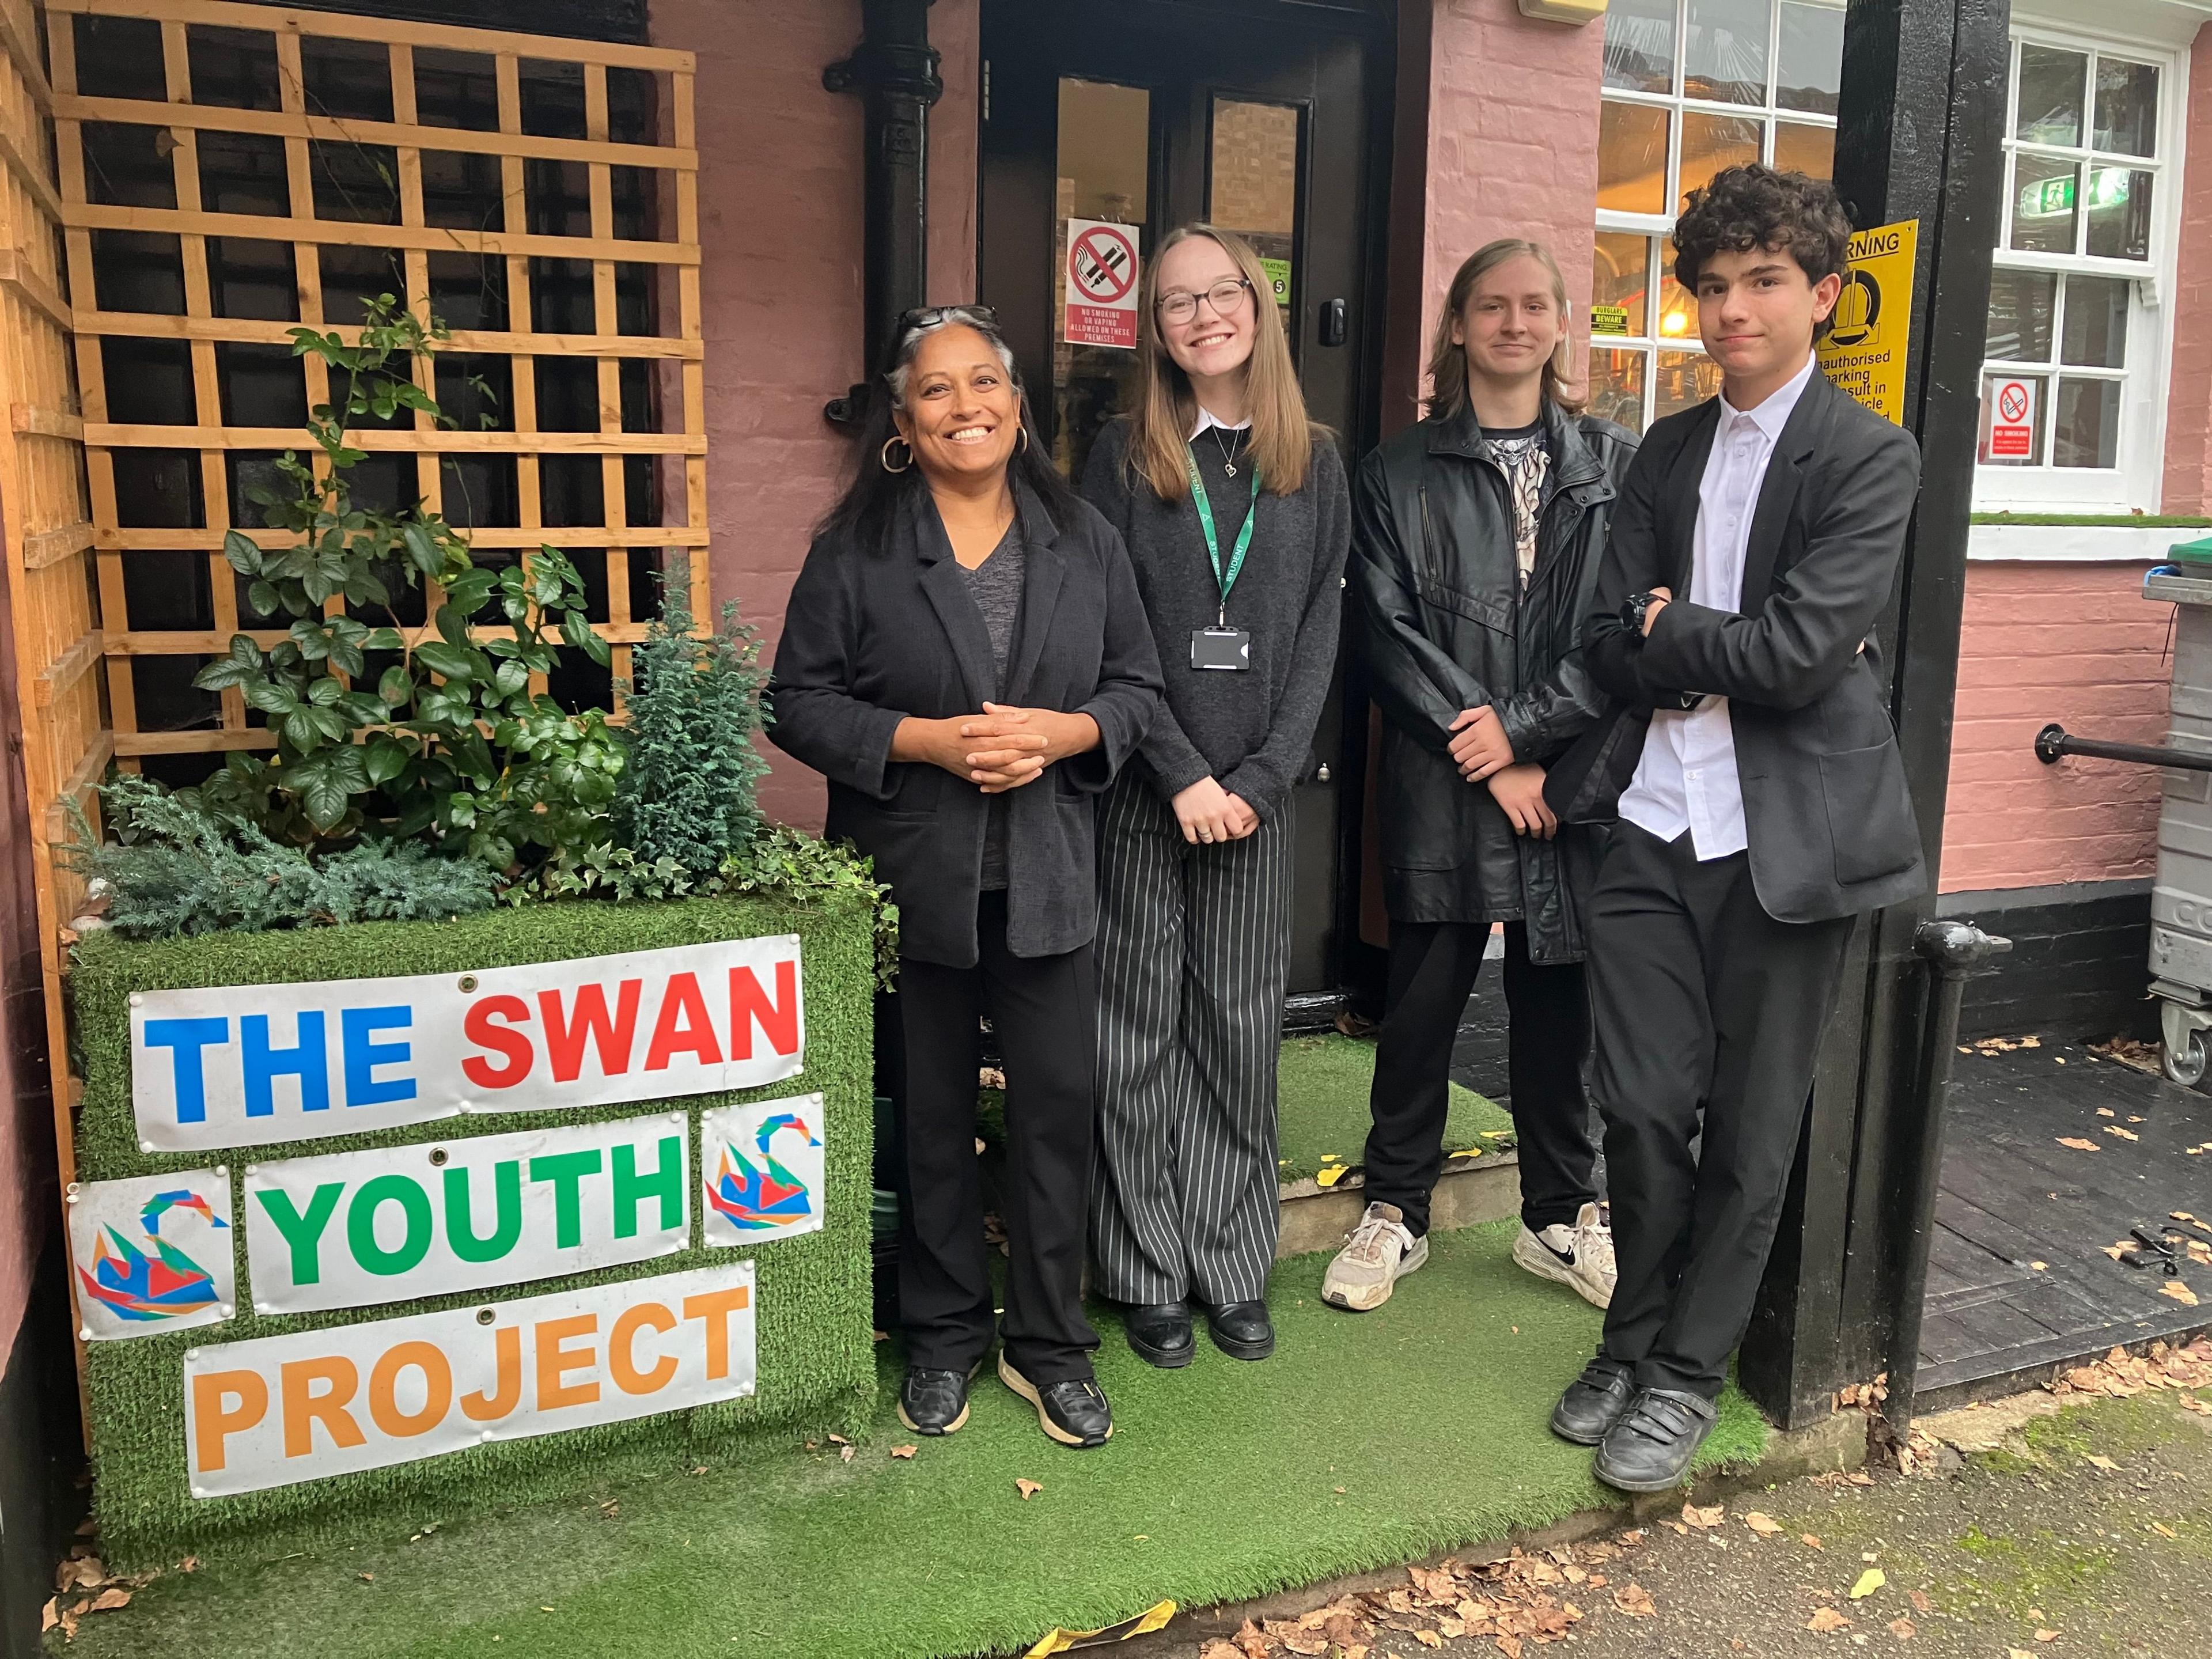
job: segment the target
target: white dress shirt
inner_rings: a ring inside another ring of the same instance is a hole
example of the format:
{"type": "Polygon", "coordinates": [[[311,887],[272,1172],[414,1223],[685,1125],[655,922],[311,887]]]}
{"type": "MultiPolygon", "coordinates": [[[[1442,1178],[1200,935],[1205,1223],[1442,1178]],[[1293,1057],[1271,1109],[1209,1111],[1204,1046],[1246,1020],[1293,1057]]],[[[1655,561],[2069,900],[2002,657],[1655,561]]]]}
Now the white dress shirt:
{"type": "Polygon", "coordinates": [[[1233,424],[1222,421],[1201,405],[1199,410],[1199,415],[1190,434],[1190,441],[1194,443],[1197,438],[1210,427],[1219,428],[1224,433],[1248,432],[1253,424],[1249,417],[1233,424]]]}
{"type": "MultiPolygon", "coordinates": [[[[1688,831],[1699,861],[1718,859],[1747,849],[1747,837],[1728,699],[1710,694],[1694,710],[1658,710],[1652,718],[1638,769],[1618,807],[1621,817],[1666,842],[1688,831]]],[[[1684,598],[1700,606],[1731,613],[1742,611],[1742,580],[1751,523],[1775,444],[1815,369],[1811,359],[1792,380],[1749,411],[1736,410],[1722,393],[1718,424],[1699,487],[1690,591],[1684,598]]]]}

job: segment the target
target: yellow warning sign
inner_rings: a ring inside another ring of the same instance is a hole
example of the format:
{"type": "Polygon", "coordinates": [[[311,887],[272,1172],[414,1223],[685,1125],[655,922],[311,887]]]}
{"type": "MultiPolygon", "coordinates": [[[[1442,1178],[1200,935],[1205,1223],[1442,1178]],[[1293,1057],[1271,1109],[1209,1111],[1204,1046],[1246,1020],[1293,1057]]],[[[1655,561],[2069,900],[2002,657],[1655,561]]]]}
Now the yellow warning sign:
{"type": "Polygon", "coordinates": [[[1627,335],[1630,331],[1630,314],[1627,307],[1610,305],[1593,305],[1590,309],[1592,333],[1604,335],[1627,335]]]}
{"type": "Polygon", "coordinates": [[[1912,314],[1917,222],[1917,219],[1860,231],[1850,236],[1843,289],[1832,319],[1831,331],[1820,348],[1820,366],[1830,380],[1860,403],[1894,423],[1904,425],[1904,386],[1912,314]]]}

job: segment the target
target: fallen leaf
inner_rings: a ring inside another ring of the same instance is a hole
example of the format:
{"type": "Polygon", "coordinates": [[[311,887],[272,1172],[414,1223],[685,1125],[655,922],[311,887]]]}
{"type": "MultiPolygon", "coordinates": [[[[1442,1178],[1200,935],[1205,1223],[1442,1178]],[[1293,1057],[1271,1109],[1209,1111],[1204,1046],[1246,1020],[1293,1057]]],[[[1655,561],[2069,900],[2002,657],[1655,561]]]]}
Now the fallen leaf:
{"type": "Polygon", "coordinates": [[[2007,1659],[2038,1659],[2030,1650],[2014,1647],[2008,1649],[2007,1659]]]}
{"type": "Polygon", "coordinates": [[[1910,1620],[1901,1617],[1890,1622],[1887,1627],[1891,1633],[1901,1640],[1909,1640],[1917,1635],[1917,1628],[1910,1620]]]}
{"type": "Polygon", "coordinates": [[[2048,1270],[2050,1265],[2047,1261],[2038,1260],[2029,1262],[2030,1270],[2033,1272],[2044,1272],[2048,1270]]]}
{"type": "Polygon", "coordinates": [[[2154,1521],[2149,1523],[2151,1528],[2169,1540],[2178,1540],[2179,1534],[2172,1529],[2158,1522],[2154,1521]]]}
{"type": "Polygon", "coordinates": [[[2106,1133],[2130,1141],[2140,1141],[2140,1136],[2131,1130],[2112,1124],[2102,1126],[2106,1133]]]}
{"type": "Polygon", "coordinates": [[[1345,1166],[1333,1165],[1319,1170],[1315,1176],[1316,1184],[1324,1188],[1331,1188],[1350,1172],[1345,1166]]]}
{"type": "Polygon", "coordinates": [[[190,1573],[196,1571],[200,1565],[197,1555],[187,1555],[179,1562],[178,1570],[182,1572],[190,1573]]]}
{"type": "Polygon", "coordinates": [[[373,1583],[374,1579],[374,1574],[366,1571],[362,1571],[356,1574],[357,1580],[365,1583],[373,1583]]]}
{"type": "Polygon", "coordinates": [[[1819,1536],[1809,1533],[1801,1534],[1801,1540],[1807,1546],[1814,1549],[1822,1549],[1824,1547],[1819,1536]]]}
{"type": "Polygon", "coordinates": [[[53,1628],[59,1621],[56,1599],[50,1596],[43,1605],[41,1617],[41,1632],[53,1628]]]}
{"type": "Polygon", "coordinates": [[[1848,1627],[1852,1621],[1833,1607],[1821,1607],[1815,1610],[1805,1628],[1809,1631],[1819,1632],[1834,1632],[1848,1627]]]}
{"type": "Polygon", "coordinates": [[[2088,1152],[2100,1151],[2099,1144],[2085,1138],[2075,1137],[2059,1137],[2057,1143],[2075,1150],[2088,1152]]]}
{"type": "Polygon", "coordinates": [[[906,1444],[890,1448],[890,1455],[893,1459],[911,1460],[916,1455],[919,1448],[915,1444],[906,1444]]]}
{"type": "Polygon", "coordinates": [[[1015,1483],[1023,1500],[1027,1500],[1043,1489],[1042,1483],[1024,1478],[1018,1478],[1015,1483]]]}
{"type": "Polygon", "coordinates": [[[1705,1529],[1711,1529],[1721,1526],[1725,1517],[1724,1505],[1717,1504],[1701,1509],[1686,1503],[1681,1511],[1681,1518],[1688,1526],[1705,1529]]]}
{"type": "Polygon", "coordinates": [[[1656,1617],[1657,1610],[1651,1596],[1637,1583],[1631,1581],[1628,1584],[1614,1591],[1613,1599],[1617,1608],[1624,1613],[1632,1617],[1656,1617]]]}
{"type": "Polygon", "coordinates": [[[1241,1651],[1228,1641],[1217,1639],[1207,1644],[1200,1654],[1200,1659],[1243,1659],[1241,1651]]]}
{"type": "Polygon", "coordinates": [[[1862,1573],[1849,1593],[1850,1599],[1856,1601],[1864,1599],[1887,1584],[1886,1574],[1879,1567],[1870,1567],[1862,1573]]]}
{"type": "Polygon", "coordinates": [[[2104,1248],[2102,1252],[2116,1261],[2121,1261],[2132,1246],[2116,1243],[2104,1248]]]}
{"type": "Polygon", "coordinates": [[[2055,1642],[2059,1639],[2060,1634],[2059,1631],[2050,1629],[2039,1629],[2035,1633],[2034,1639],[2039,1643],[2046,1644],[2055,1642]]]}
{"type": "Polygon", "coordinates": [[[94,1612],[118,1610],[128,1605],[131,1599],[131,1591],[119,1587],[112,1587],[102,1590],[92,1602],[89,1610],[94,1612]]]}
{"type": "Polygon", "coordinates": [[[840,1456],[842,1462],[848,1463],[853,1461],[855,1455],[855,1448],[848,1443],[841,1447],[840,1456]]]}
{"type": "Polygon", "coordinates": [[[2118,1115],[2112,1109],[2100,1107],[2096,1109],[2096,1115],[2106,1118],[2115,1118],[2118,1115]]]}
{"type": "Polygon", "coordinates": [[[1779,1523],[1763,1513],[1754,1511],[1747,1513],[1742,1517],[1746,1526],[1761,1537],[1771,1537],[1779,1534],[1784,1529],[1779,1523]]]}
{"type": "Polygon", "coordinates": [[[1921,1590],[1915,1589],[1907,1593],[1915,1610],[1924,1614],[1932,1611],[1932,1600],[1921,1590]]]}
{"type": "Polygon", "coordinates": [[[1509,1659],[1522,1659],[1522,1644],[1519,1638],[1510,1634],[1501,1634],[1495,1638],[1495,1646],[1509,1659]]]}
{"type": "Polygon", "coordinates": [[[846,1445],[850,1443],[847,1437],[836,1432],[831,1432],[826,1437],[831,1444],[846,1445]]]}
{"type": "Polygon", "coordinates": [[[2083,1460],[2093,1467],[2106,1472],[2115,1472],[2118,1467],[2113,1460],[2101,1455],[2093,1454],[2086,1454],[2083,1460]]]}
{"type": "Polygon", "coordinates": [[[2170,1278],[2164,1280],[2160,1286],[2160,1293],[2189,1307],[2199,1306],[2199,1298],[2185,1282],[2177,1278],[2170,1278]]]}
{"type": "Polygon", "coordinates": [[[1440,1648],[1443,1644],[1443,1638],[1435,1631],[1424,1628],[1413,1632],[1416,1640],[1425,1646],[1433,1648],[1440,1648]]]}

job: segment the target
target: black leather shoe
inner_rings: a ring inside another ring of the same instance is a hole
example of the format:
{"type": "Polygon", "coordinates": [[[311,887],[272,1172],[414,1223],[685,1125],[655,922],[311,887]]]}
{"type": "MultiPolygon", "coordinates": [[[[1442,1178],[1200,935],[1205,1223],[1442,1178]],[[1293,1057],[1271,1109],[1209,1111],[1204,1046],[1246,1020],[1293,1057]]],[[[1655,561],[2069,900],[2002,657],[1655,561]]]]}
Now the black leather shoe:
{"type": "Polygon", "coordinates": [[[1596,1446],[1631,1407],[1636,1394],[1632,1367],[1601,1355],[1592,1359],[1579,1377],[1567,1387],[1552,1415],[1550,1425],[1553,1433],[1577,1445],[1596,1446]]]}
{"type": "Polygon", "coordinates": [[[999,1360],[999,1376],[1009,1389],[1034,1406],[1045,1434],[1060,1443],[1081,1449],[1103,1444],[1114,1431],[1109,1401],[1094,1380],[1081,1379],[1035,1384],[1012,1366],[1002,1350],[999,1360]]]}
{"type": "Polygon", "coordinates": [[[1668,1491],[1684,1483],[1695,1454],[1716,1424],[1717,1407],[1701,1396],[1671,1389],[1644,1389],[1638,1392],[1630,1408],[1603,1437],[1595,1461],[1595,1473],[1605,1483],[1626,1492],[1651,1492],[1668,1491]]]}
{"type": "Polygon", "coordinates": [[[965,1371],[915,1366],[908,1368],[901,1389],[898,1407],[898,1418],[911,1431],[927,1436],[946,1436],[959,1430],[969,1419],[968,1386],[976,1367],[965,1371]]]}
{"type": "Polygon", "coordinates": [[[1212,1341],[1223,1352],[1240,1360],[1255,1361],[1265,1359],[1274,1352],[1275,1336],[1265,1303],[1255,1300],[1224,1304],[1206,1310],[1212,1341]]]}
{"type": "Polygon", "coordinates": [[[1145,1361],[1159,1369],[1179,1369],[1189,1365],[1195,1353],[1192,1316],[1187,1305],[1180,1302],[1158,1304],[1127,1304],[1122,1309],[1128,1346],[1145,1361]]]}

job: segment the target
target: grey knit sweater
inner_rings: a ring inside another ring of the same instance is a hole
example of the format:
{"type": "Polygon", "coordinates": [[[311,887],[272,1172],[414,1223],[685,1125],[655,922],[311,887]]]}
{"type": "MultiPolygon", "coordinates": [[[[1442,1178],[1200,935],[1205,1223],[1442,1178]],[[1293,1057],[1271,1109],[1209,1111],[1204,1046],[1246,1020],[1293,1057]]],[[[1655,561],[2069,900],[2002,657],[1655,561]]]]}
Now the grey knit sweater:
{"type": "MultiPolygon", "coordinates": [[[[1083,494],[1123,535],[1156,639],[1165,677],[1165,705],[1141,745],[1138,762],[1164,799],[1211,775],[1267,820],[1282,810],[1305,767],[1337,658],[1343,572],[1350,538],[1350,504],[1343,463],[1332,438],[1318,433],[1306,483],[1289,497],[1261,490],[1250,550],[1227,603],[1227,624],[1251,634],[1249,672],[1196,671],[1190,666],[1190,634],[1216,623],[1222,604],[1194,506],[1188,495],[1166,501],[1127,468],[1128,422],[1117,418],[1095,441],[1083,481],[1083,494]]],[[[1209,430],[1195,449],[1218,518],[1222,559],[1228,563],[1249,501],[1249,474],[1240,455],[1238,477],[1227,478],[1209,430]]]]}

